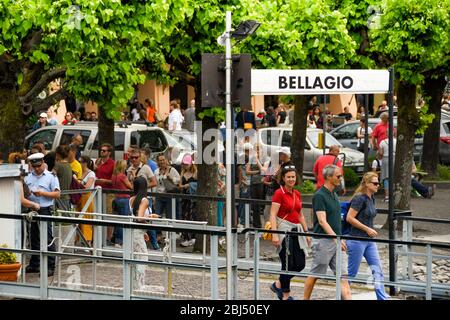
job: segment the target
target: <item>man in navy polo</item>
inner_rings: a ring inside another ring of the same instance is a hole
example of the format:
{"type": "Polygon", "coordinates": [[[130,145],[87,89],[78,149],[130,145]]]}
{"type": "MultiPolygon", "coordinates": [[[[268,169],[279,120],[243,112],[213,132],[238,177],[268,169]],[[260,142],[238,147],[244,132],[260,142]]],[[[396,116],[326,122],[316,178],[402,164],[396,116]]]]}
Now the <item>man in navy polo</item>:
{"type": "MultiPolygon", "coordinates": [[[[56,199],[60,198],[60,188],[58,178],[52,173],[45,169],[44,154],[40,153],[36,153],[27,157],[32,168],[31,173],[25,178],[25,182],[31,192],[30,200],[39,204],[40,208],[37,213],[40,215],[52,215],[53,207],[56,199]]],[[[40,239],[39,226],[37,222],[31,222],[30,236],[31,250],[40,250],[40,239]]],[[[38,255],[32,255],[29,264],[26,268],[26,273],[36,273],[40,271],[40,259],[38,255]]],[[[47,232],[48,244],[53,243],[48,247],[49,251],[55,251],[55,246],[53,242],[52,224],[48,222],[47,232]]],[[[53,276],[55,265],[55,256],[48,256],[48,276],[53,276]]]]}

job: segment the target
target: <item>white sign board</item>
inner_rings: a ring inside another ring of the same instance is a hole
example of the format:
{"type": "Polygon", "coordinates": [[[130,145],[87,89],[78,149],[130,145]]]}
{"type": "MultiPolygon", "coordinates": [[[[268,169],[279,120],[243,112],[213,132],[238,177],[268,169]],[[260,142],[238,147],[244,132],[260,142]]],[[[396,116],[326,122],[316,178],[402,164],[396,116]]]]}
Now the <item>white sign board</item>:
{"type": "Polygon", "coordinates": [[[346,70],[329,70],[325,69],[311,70],[284,70],[268,69],[262,70],[252,69],[251,74],[251,87],[252,95],[282,95],[341,94],[345,93],[356,94],[383,93],[388,92],[389,84],[389,71],[385,70],[356,70],[352,69],[346,70]]]}

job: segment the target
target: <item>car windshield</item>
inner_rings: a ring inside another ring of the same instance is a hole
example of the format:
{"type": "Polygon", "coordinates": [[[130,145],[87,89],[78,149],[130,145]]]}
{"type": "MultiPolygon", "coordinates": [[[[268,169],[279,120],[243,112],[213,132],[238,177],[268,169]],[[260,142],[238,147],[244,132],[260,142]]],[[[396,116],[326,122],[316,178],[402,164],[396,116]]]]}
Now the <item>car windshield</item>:
{"type": "MultiPolygon", "coordinates": [[[[318,136],[319,131],[311,131],[307,132],[307,137],[311,143],[314,148],[318,148],[318,136]]],[[[333,145],[337,145],[341,147],[342,147],[342,144],[331,135],[332,134],[326,133],[325,138],[326,148],[328,148],[333,145]]]]}
{"type": "Polygon", "coordinates": [[[194,150],[195,146],[185,137],[178,136],[172,135],[166,132],[164,132],[165,135],[168,142],[168,145],[171,147],[178,146],[180,149],[185,150],[194,150]]]}

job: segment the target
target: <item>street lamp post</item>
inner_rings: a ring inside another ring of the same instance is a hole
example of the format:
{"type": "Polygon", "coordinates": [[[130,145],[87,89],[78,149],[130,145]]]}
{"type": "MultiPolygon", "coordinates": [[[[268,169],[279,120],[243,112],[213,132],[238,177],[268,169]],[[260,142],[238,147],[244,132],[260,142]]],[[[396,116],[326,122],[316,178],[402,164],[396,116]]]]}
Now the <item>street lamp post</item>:
{"type": "Polygon", "coordinates": [[[231,32],[232,20],[231,11],[226,11],[225,43],[226,50],[225,59],[226,93],[225,91],[226,122],[226,248],[227,282],[227,299],[230,300],[234,298],[233,277],[233,256],[232,229],[233,203],[232,199],[233,195],[233,189],[232,164],[234,152],[233,129],[233,125],[231,99],[231,70],[232,66],[231,49],[231,32]]]}
{"type": "Polygon", "coordinates": [[[237,272],[233,267],[234,259],[232,229],[232,223],[235,209],[234,206],[234,176],[233,172],[234,150],[234,137],[233,133],[234,127],[233,107],[231,101],[231,84],[232,58],[231,37],[235,38],[239,42],[256,31],[260,24],[253,20],[248,20],[240,23],[236,30],[232,33],[232,18],[231,11],[226,11],[226,25],[225,32],[217,40],[220,45],[225,46],[226,51],[225,58],[225,75],[226,79],[225,92],[226,128],[226,218],[226,259],[227,281],[227,300],[235,299],[235,288],[237,272]]]}

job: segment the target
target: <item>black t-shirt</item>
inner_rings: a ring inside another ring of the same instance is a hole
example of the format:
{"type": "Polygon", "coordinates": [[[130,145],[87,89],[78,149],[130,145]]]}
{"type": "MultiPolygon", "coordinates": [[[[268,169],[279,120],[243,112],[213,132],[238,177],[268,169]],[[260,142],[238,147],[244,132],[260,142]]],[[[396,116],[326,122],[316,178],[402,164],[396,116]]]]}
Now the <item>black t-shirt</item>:
{"type": "Polygon", "coordinates": [[[285,111],[282,111],[278,113],[279,118],[280,116],[280,120],[279,123],[281,124],[285,123],[285,122],[287,115],[285,111]]]}
{"type": "Polygon", "coordinates": [[[267,123],[267,126],[270,127],[276,127],[276,118],[274,114],[267,114],[264,119],[264,123],[267,123]]]}

